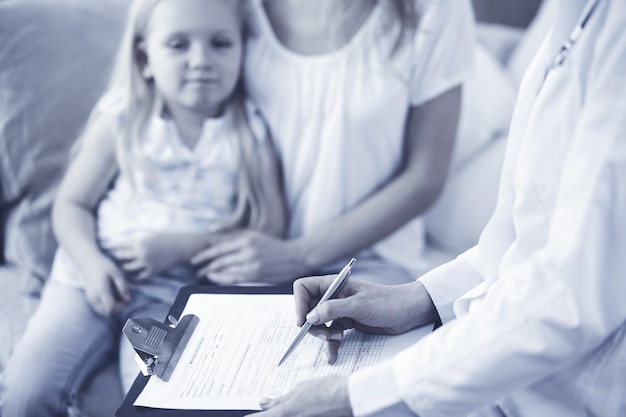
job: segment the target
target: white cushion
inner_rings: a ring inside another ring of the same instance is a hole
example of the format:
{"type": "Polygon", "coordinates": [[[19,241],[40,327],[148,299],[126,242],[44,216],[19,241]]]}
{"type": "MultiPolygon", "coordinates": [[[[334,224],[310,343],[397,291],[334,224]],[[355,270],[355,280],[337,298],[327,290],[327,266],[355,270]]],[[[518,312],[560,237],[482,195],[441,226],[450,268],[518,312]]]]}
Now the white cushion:
{"type": "Polygon", "coordinates": [[[499,25],[479,25],[474,76],[465,84],[458,138],[449,179],[440,198],[426,215],[426,231],[432,247],[453,256],[475,245],[495,206],[502,162],[509,124],[514,108],[517,91],[523,74],[550,28],[555,15],[556,0],[544,0],[535,18],[522,34],[515,28],[508,29],[499,25]]]}
{"type": "Polygon", "coordinates": [[[460,118],[452,163],[452,172],[479,151],[492,140],[508,130],[516,95],[516,86],[512,83],[506,70],[493,55],[489,53],[483,45],[477,42],[475,48],[474,68],[471,78],[464,84],[460,118]]]}
{"type": "Polygon", "coordinates": [[[491,143],[450,177],[440,197],[426,215],[426,226],[429,239],[435,247],[454,256],[477,244],[479,236],[494,210],[497,197],[501,169],[507,137],[503,136],[491,142],[491,143]]]}

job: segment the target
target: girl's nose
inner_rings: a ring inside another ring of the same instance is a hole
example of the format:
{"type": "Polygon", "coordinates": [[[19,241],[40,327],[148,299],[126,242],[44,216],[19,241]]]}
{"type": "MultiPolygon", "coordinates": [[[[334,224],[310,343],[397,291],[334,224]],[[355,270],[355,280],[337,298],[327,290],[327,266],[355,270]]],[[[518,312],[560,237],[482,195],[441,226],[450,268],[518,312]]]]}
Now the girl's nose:
{"type": "Polygon", "coordinates": [[[212,56],[209,45],[199,44],[200,43],[192,45],[190,52],[189,60],[189,64],[191,68],[210,68],[213,62],[212,60],[212,56]]]}

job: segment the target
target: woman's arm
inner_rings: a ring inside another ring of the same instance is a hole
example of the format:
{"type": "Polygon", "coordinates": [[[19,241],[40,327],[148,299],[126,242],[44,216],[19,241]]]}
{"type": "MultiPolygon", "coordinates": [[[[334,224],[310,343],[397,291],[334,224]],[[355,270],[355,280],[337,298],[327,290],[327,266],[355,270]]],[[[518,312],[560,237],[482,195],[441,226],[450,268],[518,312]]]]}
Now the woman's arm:
{"type": "Polygon", "coordinates": [[[52,214],[52,226],[58,242],[70,256],[84,276],[86,296],[96,311],[104,315],[108,315],[128,301],[128,292],[122,272],[101,251],[97,243],[94,213],[98,203],[105,193],[110,182],[118,170],[115,154],[116,137],[113,131],[114,120],[108,115],[99,115],[89,126],[82,138],[81,146],[76,156],[72,159],[61,183],[53,205],[52,214]]]}
{"type": "Polygon", "coordinates": [[[405,133],[405,159],[401,171],[376,193],[339,218],[320,227],[314,232],[293,240],[281,240],[253,231],[240,232],[236,235],[225,235],[213,237],[210,246],[195,256],[192,262],[204,265],[201,274],[212,280],[225,283],[235,281],[264,280],[281,281],[293,279],[318,270],[334,260],[354,253],[384,238],[430,207],[439,195],[446,180],[456,133],[461,101],[461,87],[457,87],[420,106],[409,110],[405,133]]]}
{"type": "Polygon", "coordinates": [[[461,87],[457,87],[419,107],[410,108],[405,133],[405,156],[403,166],[399,173],[377,192],[340,218],[321,227],[316,232],[297,239],[294,244],[300,247],[311,270],[317,269],[333,260],[354,253],[379,241],[398,229],[410,220],[423,213],[436,201],[442,190],[446,180],[451,158],[460,110],[461,96],[461,87]]]}

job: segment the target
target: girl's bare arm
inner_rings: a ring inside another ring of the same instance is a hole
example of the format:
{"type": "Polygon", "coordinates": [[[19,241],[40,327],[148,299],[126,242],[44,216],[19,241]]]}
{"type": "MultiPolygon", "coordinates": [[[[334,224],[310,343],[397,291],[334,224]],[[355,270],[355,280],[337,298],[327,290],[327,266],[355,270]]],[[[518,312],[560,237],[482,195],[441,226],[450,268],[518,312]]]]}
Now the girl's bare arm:
{"type": "Polygon", "coordinates": [[[84,276],[87,296],[93,307],[101,314],[107,315],[127,301],[128,293],[123,275],[119,269],[102,253],[97,243],[94,213],[98,204],[118,170],[115,154],[116,137],[113,130],[115,121],[109,115],[99,115],[88,127],[82,138],[78,152],[70,162],[59,188],[52,208],[52,223],[54,232],[58,242],[69,255],[84,276]]]}

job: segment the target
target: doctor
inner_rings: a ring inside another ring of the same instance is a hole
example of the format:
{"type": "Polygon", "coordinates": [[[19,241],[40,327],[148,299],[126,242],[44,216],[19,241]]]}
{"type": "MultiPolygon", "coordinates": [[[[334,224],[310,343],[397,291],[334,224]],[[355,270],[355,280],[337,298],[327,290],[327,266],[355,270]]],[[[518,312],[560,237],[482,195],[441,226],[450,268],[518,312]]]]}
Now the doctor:
{"type": "MultiPolygon", "coordinates": [[[[344,377],[329,377],[303,383],[281,398],[262,400],[264,409],[257,417],[292,416],[514,416],[519,417],[586,416],[626,416],[626,4],[623,0],[561,0],[558,20],[528,71],[522,85],[510,133],[497,206],[476,247],[412,283],[397,287],[377,286],[356,281],[349,282],[339,294],[344,298],[329,301],[307,316],[317,324],[340,317],[334,325],[396,334],[439,318],[444,325],[390,361],[344,377]]],[[[294,287],[300,324],[333,277],[315,277],[297,281],[294,287]]],[[[330,345],[330,360],[336,358],[336,346],[330,345]]]]}

